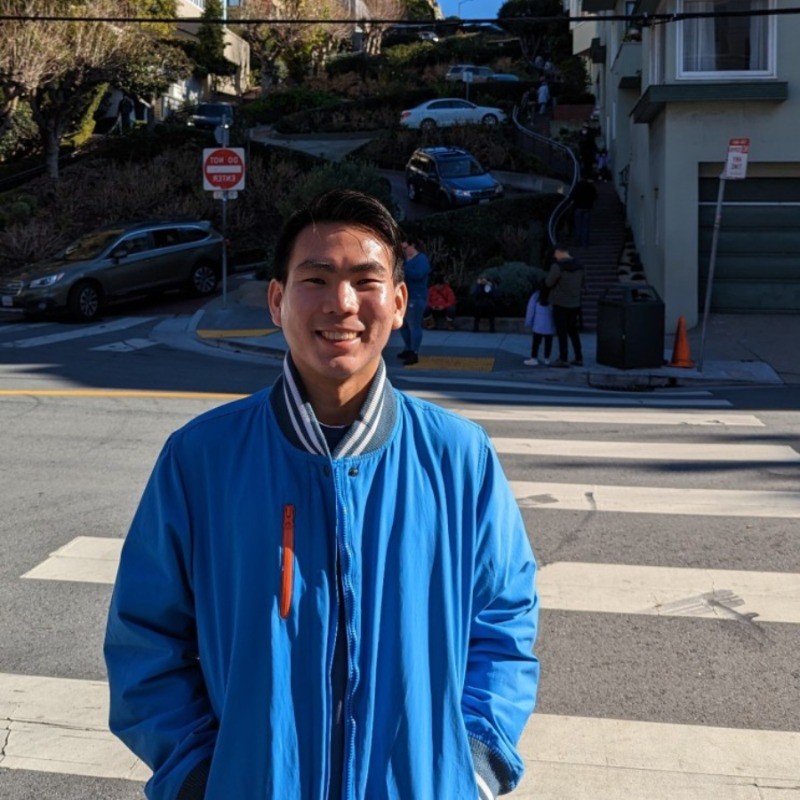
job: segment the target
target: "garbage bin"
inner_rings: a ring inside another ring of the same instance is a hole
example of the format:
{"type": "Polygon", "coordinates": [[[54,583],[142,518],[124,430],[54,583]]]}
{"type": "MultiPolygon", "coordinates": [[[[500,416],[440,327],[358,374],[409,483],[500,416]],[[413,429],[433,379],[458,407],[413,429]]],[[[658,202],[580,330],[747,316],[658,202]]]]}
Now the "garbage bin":
{"type": "Polygon", "coordinates": [[[597,345],[596,359],[598,363],[623,369],[663,366],[664,360],[664,304],[655,289],[648,285],[630,285],[620,284],[609,289],[602,295],[598,302],[597,345]]]}

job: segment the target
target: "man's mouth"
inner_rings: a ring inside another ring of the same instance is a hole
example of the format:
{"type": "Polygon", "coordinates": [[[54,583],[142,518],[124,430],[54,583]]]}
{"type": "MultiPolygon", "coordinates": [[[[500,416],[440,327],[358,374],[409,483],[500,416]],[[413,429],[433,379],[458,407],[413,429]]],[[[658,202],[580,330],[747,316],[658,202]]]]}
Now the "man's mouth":
{"type": "Polygon", "coordinates": [[[359,337],[359,333],[352,331],[319,331],[319,335],[323,338],[329,341],[346,341],[353,340],[359,337]]]}

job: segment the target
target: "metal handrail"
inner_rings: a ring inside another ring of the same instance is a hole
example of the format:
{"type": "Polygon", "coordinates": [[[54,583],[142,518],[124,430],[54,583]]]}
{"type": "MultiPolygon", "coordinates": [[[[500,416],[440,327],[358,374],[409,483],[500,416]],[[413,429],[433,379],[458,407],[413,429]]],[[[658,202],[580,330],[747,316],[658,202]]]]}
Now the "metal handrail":
{"type": "Polygon", "coordinates": [[[518,118],[519,107],[515,105],[512,114],[512,121],[520,132],[531,139],[561,152],[567,156],[567,162],[571,167],[569,181],[569,188],[564,197],[554,209],[548,220],[547,233],[551,246],[557,242],[557,228],[562,216],[571,205],[571,194],[577,182],[580,170],[577,159],[571,148],[555,139],[550,138],[536,132],[521,123],[518,118]]]}

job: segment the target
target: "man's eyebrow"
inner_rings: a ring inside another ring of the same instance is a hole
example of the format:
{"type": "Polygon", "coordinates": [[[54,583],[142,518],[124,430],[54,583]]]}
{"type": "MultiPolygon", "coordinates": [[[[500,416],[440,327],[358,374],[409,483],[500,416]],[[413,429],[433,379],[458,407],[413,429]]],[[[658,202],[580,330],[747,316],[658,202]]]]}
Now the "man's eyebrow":
{"type": "MultiPolygon", "coordinates": [[[[346,271],[351,274],[369,273],[385,275],[389,273],[389,269],[383,264],[377,261],[368,260],[348,267],[346,271]]],[[[309,272],[317,271],[328,272],[335,272],[336,268],[329,261],[310,259],[306,259],[295,266],[294,270],[301,270],[309,272]]]]}

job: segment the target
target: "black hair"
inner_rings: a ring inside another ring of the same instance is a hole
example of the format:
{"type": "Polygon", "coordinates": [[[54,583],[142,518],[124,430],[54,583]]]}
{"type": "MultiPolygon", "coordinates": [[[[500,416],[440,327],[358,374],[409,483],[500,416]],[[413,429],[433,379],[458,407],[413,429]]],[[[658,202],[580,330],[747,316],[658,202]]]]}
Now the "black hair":
{"type": "Polygon", "coordinates": [[[346,223],[373,233],[388,247],[394,259],[392,275],[395,284],[404,280],[402,241],[407,239],[386,207],[376,198],[359,191],[338,188],[324,192],[313,199],[308,206],[292,214],[283,226],[277,242],[274,254],[274,278],[285,285],[288,277],[289,260],[297,238],[306,228],[317,224],[335,222],[346,223]]]}

